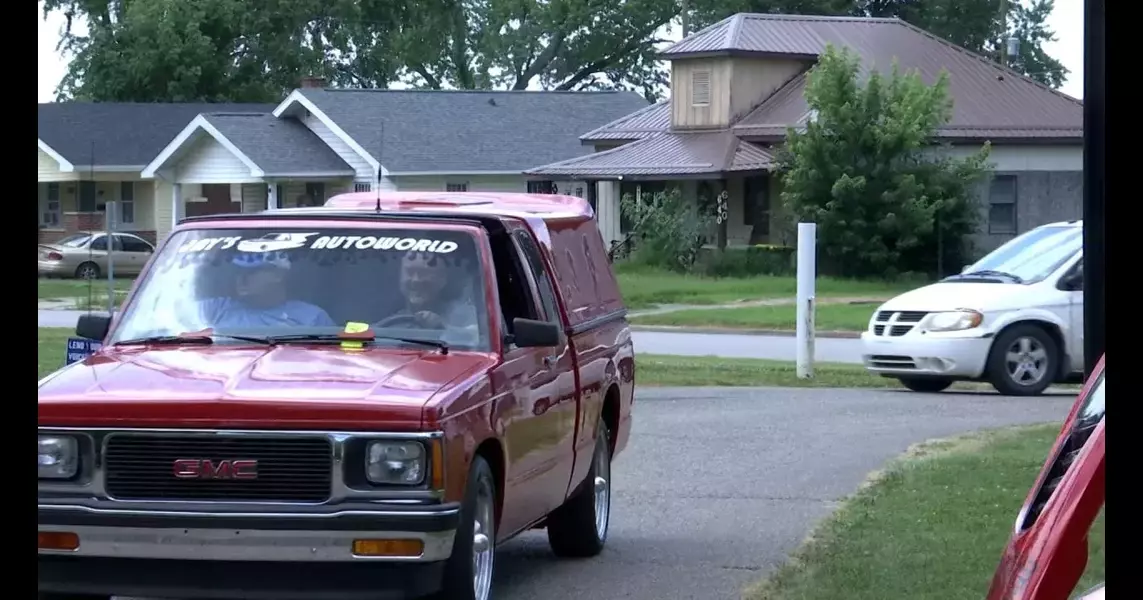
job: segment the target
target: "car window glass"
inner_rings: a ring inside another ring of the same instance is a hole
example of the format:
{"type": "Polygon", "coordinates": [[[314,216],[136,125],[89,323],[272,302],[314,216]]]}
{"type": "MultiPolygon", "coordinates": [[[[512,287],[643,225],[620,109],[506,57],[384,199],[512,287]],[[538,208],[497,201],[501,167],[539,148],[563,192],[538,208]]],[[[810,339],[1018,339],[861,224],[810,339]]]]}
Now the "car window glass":
{"type": "Polygon", "coordinates": [[[116,236],[119,242],[121,242],[123,249],[128,252],[139,252],[144,253],[150,251],[150,246],[142,240],[131,236],[116,236]]]}
{"type": "Polygon", "coordinates": [[[546,320],[550,322],[559,322],[559,314],[554,293],[550,279],[543,263],[540,251],[533,239],[526,231],[519,230],[514,232],[513,236],[530,270],[539,292],[546,320]]]}
{"type": "Polygon", "coordinates": [[[176,232],[153,259],[147,276],[139,282],[134,301],[127,306],[112,337],[112,341],[211,329],[220,334],[280,335],[320,333],[335,334],[351,323],[368,323],[377,336],[443,340],[453,347],[488,350],[488,339],[483,274],[474,230],[401,227],[360,229],[319,228],[287,229],[207,229],[176,232]]]}
{"type": "Polygon", "coordinates": [[[93,250],[107,250],[107,240],[106,236],[100,236],[90,243],[90,248],[93,250]]]}

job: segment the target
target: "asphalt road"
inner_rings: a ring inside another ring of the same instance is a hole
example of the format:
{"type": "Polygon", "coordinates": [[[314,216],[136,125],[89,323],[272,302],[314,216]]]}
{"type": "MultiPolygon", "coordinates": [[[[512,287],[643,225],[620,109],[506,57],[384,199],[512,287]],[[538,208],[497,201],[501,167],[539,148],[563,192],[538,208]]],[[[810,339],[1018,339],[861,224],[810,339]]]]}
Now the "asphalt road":
{"type": "MultiPolygon", "coordinates": [[[[498,550],[494,595],[497,600],[577,600],[588,598],[647,600],[718,600],[739,598],[743,588],[773,570],[808,534],[815,522],[835,508],[838,500],[853,492],[867,475],[915,442],[988,427],[1063,420],[1071,403],[1072,397],[1009,398],[991,394],[949,392],[929,395],[892,391],[809,389],[663,388],[638,391],[635,427],[628,450],[614,464],[613,511],[608,545],[598,558],[565,562],[552,557],[543,531],[529,532],[498,550]]],[[[1011,509],[1014,520],[1021,498],[1014,498],[1011,509]]]]}
{"type": "MultiPolygon", "coordinates": [[[[637,351],[661,354],[692,356],[716,356],[730,358],[751,358],[794,361],[796,354],[795,337],[733,334],[689,333],[634,331],[633,336],[637,351]]],[[[815,341],[816,361],[861,364],[861,342],[855,339],[820,338],[815,341]]],[[[39,327],[73,327],[82,311],[38,310],[39,327]]]]}
{"type": "MultiPolygon", "coordinates": [[[[636,405],[636,423],[629,451],[619,456],[614,468],[615,488],[610,536],[604,554],[589,561],[558,561],[548,552],[544,532],[532,532],[507,544],[498,551],[495,597],[499,600],[608,598],[642,600],[715,600],[739,598],[742,588],[772,570],[803,540],[817,520],[825,516],[871,472],[915,442],[988,427],[1063,420],[1072,402],[1071,396],[1047,396],[1030,399],[971,393],[916,394],[911,392],[809,389],[676,388],[640,390],[636,405]]],[[[1015,520],[1021,498],[1013,498],[1012,515],[1015,520]]]]}

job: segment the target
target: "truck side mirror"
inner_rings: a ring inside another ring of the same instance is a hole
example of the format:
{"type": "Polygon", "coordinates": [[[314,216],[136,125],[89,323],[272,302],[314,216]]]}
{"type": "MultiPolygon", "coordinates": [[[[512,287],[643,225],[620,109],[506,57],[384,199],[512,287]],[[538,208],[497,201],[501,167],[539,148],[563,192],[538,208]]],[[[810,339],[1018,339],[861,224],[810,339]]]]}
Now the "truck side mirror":
{"type": "Polygon", "coordinates": [[[80,337],[94,340],[101,341],[107,336],[111,321],[111,316],[102,314],[83,314],[79,316],[76,327],[76,335],[80,337]]]}
{"type": "Polygon", "coordinates": [[[560,328],[558,324],[543,321],[521,318],[514,318],[513,323],[513,343],[518,347],[551,347],[558,346],[560,342],[560,328]]]}

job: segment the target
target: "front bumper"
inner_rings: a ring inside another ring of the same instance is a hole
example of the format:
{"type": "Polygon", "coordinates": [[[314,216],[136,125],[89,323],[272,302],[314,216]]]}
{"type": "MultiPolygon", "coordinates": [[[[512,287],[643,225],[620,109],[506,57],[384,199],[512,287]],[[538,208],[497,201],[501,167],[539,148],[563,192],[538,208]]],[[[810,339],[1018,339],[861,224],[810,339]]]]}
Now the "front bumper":
{"type": "Polygon", "coordinates": [[[863,349],[862,356],[865,367],[871,372],[889,376],[946,377],[954,379],[978,379],[983,375],[993,338],[976,335],[975,337],[912,333],[899,337],[876,336],[866,330],[861,337],[863,349]]]}
{"type": "Polygon", "coordinates": [[[68,532],[79,536],[79,548],[69,551],[39,550],[39,591],[129,596],[193,598],[339,599],[418,596],[431,593],[439,587],[444,563],[451,553],[460,510],[458,504],[397,506],[380,509],[375,505],[291,507],[290,511],[212,512],[205,506],[186,505],[185,510],[162,510],[122,502],[115,508],[71,502],[39,505],[39,532],[68,532]],[[424,548],[418,556],[366,557],[353,554],[353,541],[362,539],[419,540],[424,548]]]}

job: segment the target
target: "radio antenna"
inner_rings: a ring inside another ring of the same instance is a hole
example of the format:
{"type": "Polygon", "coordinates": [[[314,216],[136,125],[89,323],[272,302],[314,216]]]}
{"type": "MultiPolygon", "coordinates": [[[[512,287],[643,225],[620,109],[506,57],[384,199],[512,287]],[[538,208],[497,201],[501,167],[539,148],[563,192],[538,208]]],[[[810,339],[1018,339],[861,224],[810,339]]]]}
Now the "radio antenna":
{"type": "Polygon", "coordinates": [[[375,194],[376,202],[375,211],[378,213],[382,212],[381,201],[381,187],[383,163],[384,139],[384,121],[380,121],[380,135],[378,153],[378,166],[376,171],[375,194]]]}
{"type": "MultiPolygon", "coordinates": [[[[93,196],[96,196],[94,171],[95,155],[95,140],[92,140],[89,161],[89,169],[88,178],[89,178],[93,196]]],[[[91,313],[94,305],[93,290],[93,285],[94,277],[89,268],[86,272],[89,276],[87,279],[88,297],[87,305],[88,313],[91,313]]],[[[89,239],[88,243],[89,255],[88,260],[89,264],[94,265],[93,255],[94,233],[93,231],[89,233],[89,239]]],[[[82,212],[83,192],[84,182],[79,182],[79,204],[82,212]]],[[[110,256],[110,238],[107,240],[109,253],[110,256]]],[[[97,197],[93,197],[92,201],[97,203],[97,197]]]]}

